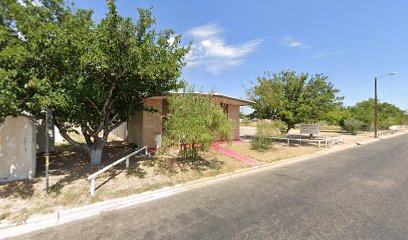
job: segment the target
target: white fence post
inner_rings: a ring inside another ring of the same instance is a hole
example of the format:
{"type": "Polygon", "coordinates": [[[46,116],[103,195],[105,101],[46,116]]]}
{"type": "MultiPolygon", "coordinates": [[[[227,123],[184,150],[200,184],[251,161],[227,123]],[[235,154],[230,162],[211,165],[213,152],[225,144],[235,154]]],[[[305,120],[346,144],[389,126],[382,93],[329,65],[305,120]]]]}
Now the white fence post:
{"type": "Polygon", "coordinates": [[[92,178],[90,181],[90,195],[95,196],[95,178],[92,178]]]}
{"type": "Polygon", "coordinates": [[[126,160],[126,168],[129,168],[129,157],[127,157],[126,160]]]}

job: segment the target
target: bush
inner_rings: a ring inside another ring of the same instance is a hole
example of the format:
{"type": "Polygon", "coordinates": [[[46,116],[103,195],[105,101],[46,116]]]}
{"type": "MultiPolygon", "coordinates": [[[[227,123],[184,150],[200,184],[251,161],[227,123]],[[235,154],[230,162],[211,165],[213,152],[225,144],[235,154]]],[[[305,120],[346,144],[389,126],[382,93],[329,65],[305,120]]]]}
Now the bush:
{"type": "Polygon", "coordinates": [[[358,132],[362,130],[364,126],[364,122],[361,121],[354,118],[349,118],[344,120],[344,124],[343,128],[348,132],[354,135],[358,134],[358,132]]]}
{"type": "Polygon", "coordinates": [[[255,136],[255,137],[251,142],[251,147],[256,150],[260,151],[269,150],[272,144],[272,139],[263,137],[255,136]]]}
{"type": "Polygon", "coordinates": [[[253,149],[260,150],[260,151],[269,149],[272,143],[272,141],[271,137],[275,137],[279,136],[286,131],[287,127],[287,126],[284,122],[279,120],[274,120],[276,121],[263,121],[258,123],[257,126],[257,132],[255,138],[251,141],[251,145],[253,149]]]}
{"type": "Polygon", "coordinates": [[[243,118],[241,122],[242,123],[240,124],[246,126],[244,125],[249,125],[253,122],[249,119],[245,118],[243,118]]]}
{"type": "Polygon", "coordinates": [[[219,104],[213,101],[212,96],[200,93],[196,93],[192,90],[179,94],[174,94],[168,99],[169,105],[169,112],[165,123],[166,129],[165,142],[166,140],[166,147],[178,146],[180,157],[185,158],[196,159],[200,151],[204,151],[208,149],[210,145],[216,138],[220,138],[224,140],[231,140],[234,127],[233,121],[228,117],[219,104]]]}

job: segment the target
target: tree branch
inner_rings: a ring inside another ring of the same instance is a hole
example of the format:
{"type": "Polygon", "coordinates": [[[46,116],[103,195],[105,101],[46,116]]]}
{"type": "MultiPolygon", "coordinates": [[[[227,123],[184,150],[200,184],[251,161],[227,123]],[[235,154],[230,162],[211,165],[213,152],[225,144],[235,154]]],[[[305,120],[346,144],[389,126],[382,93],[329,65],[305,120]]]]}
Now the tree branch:
{"type": "Polygon", "coordinates": [[[111,124],[117,119],[118,115],[116,113],[116,116],[115,114],[113,118],[112,116],[112,119],[108,122],[108,126],[111,124]]]}
{"type": "Polygon", "coordinates": [[[60,133],[64,138],[65,139],[72,145],[76,147],[79,147],[87,151],[90,151],[90,148],[87,146],[83,144],[81,144],[71,138],[68,133],[67,130],[63,124],[59,123],[57,119],[54,116],[54,123],[57,127],[59,129],[60,133]]]}
{"type": "Polygon", "coordinates": [[[96,105],[89,97],[85,96],[85,99],[89,101],[94,108],[98,111],[99,111],[99,109],[96,105]]]}
{"type": "Polygon", "coordinates": [[[85,126],[81,126],[81,131],[84,137],[87,144],[87,145],[91,145],[93,144],[90,138],[90,135],[88,130],[86,129],[89,127],[85,126]]]}
{"type": "Polygon", "coordinates": [[[109,128],[107,128],[108,133],[109,133],[114,130],[114,129],[118,127],[125,122],[123,121],[119,121],[121,122],[118,122],[113,125],[109,128]]]}
{"type": "Polygon", "coordinates": [[[116,88],[118,82],[121,77],[125,74],[127,70],[125,69],[120,69],[116,74],[115,78],[115,82],[112,84],[108,94],[107,98],[106,98],[102,108],[102,112],[105,113],[107,109],[110,104],[111,99],[113,95],[113,93],[116,88]]]}
{"type": "Polygon", "coordinates": [[[105,138],[105,133],[106,131],[108,135],[111,130],[108,129],[108,127],[113,121],[114,120],[108,121],[108,119],[111,107],[113,102],[112,97],[115,89],[120,78],[125,74],[127,70],[125,68],[117,71],[115,78],[115,81],[111,86],[109,93],[105,101],[101,110],[101,111],[104,115],[104,119],[101,123],[98,128],[95,132],[95,134],[98,134],[103,128],[104,132],[104,140],[105,138]]]}
{"type": "Polygon", "coordinates": [[[97,131],[93,131],[87,124],[83,124],[82,126],[81,124],[81,130],[84,129],[87,133],[89,135],[93,137],[99,133],[97,131]]]}

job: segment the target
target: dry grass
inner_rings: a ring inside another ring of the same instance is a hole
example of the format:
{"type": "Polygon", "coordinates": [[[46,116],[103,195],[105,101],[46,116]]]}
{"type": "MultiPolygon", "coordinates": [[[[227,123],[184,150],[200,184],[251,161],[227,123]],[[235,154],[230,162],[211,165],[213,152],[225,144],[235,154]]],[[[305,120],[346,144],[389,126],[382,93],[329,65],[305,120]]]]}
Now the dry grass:
{"type": "MultiPolygon", "coordinates": [[[[84,136],[81,133],[77,132],[70,132],[69,135],[73,140],[79,143],[86,143],[84,136]]],[[[121,141],[123,140],[113,134],[109,134],[108,138],[108,142],[121,141]]],[[[56,145],[57,147],[70,146],[70,144],[64,138],[62,143],[56,143],[56,145]]],[[[102,132],[98,135],[101,137],[102,137],[103,133],[102,132]]],[[[78,129],[77,131],[79,131],[78,129]]]]}
{"type": "Polygon", "coordinates": [[[23,223],[29,216],[34,215],[51,213],[59,209],[80,206],[114,198],[118,198],[177,184],[233,171],[244,168],[249,166],[239,161],[214,152],[202,153],[200,160],[195,162],[185,162],[175,161],[171,171],[158,166],[158,162],[154,159],[131,158],[130,168],[125,169],[124,163],[116,166],[96,179],[96,197],[89,196],[89,184],[86,177],[130,152],[129,147],[120,143],[108,145],[105,151],[101,166],[96,167],[90,166],[86,153],[68,146],[58,147],[56,152],[51,155],[50,176],[50,195],[45,195],[44,161],[42,155],[37,158],[37,175],[35,179],[0,184],[0,222],[5,220],[19,223],[23,223]]]}
{"type": "Polygon", "coordinates": [[[320,149],[315,146],[296,145],[292,145],[289,147],[283,143],[274,143],[270,149],[265,151],[260,151],[252,149],[251,144],[252,143],[246,142],[242,143],[235,143],[224,145],[228,148],[241,154],[255,159],[259,161],[269,163],[284,159],[286,159],[308,154],[314,153],[324,149],[325,148],[320,148],[320,149]]]}

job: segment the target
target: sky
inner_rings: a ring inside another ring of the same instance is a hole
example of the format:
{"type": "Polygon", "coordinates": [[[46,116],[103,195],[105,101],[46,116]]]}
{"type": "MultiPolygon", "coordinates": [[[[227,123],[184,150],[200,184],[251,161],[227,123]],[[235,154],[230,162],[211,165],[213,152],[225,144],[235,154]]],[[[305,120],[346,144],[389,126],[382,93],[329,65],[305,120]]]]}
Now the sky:
{"type": "MultiPolygon", "coordinates": [[[[121,15],[138,19],[137,7],[153,7],[153,13],[157,20],[156,29],[172,29],[183,36],[183,44],[193,43],[187,58],[187,65],[183,70],[183,78],[200,90],[209,91],[246,99],[245,89],[252,86],[251,81],[256,81],[257,76],[263,76],[265,71],[276,72],[283,70],[293,70],[297,72],[320,73],[327,75],[336,88],[341,90],[339,95],[344,97],[344,105],[349,106],[374,96],[374,78],[393,72],[399,74],[378,79],[378,95],[380,100],[392,103],[403,109],[408,111],[408,0],[387,0],[315,0],[311,1],[297,0],[208,0],[204,1],[182,0],[118,0],[117,4],[121,15]]],[[[106,5],[104,0],[75,0],[77,8],[95,9],[94,17],[97,22],[106,14],[106,5]]]]}

